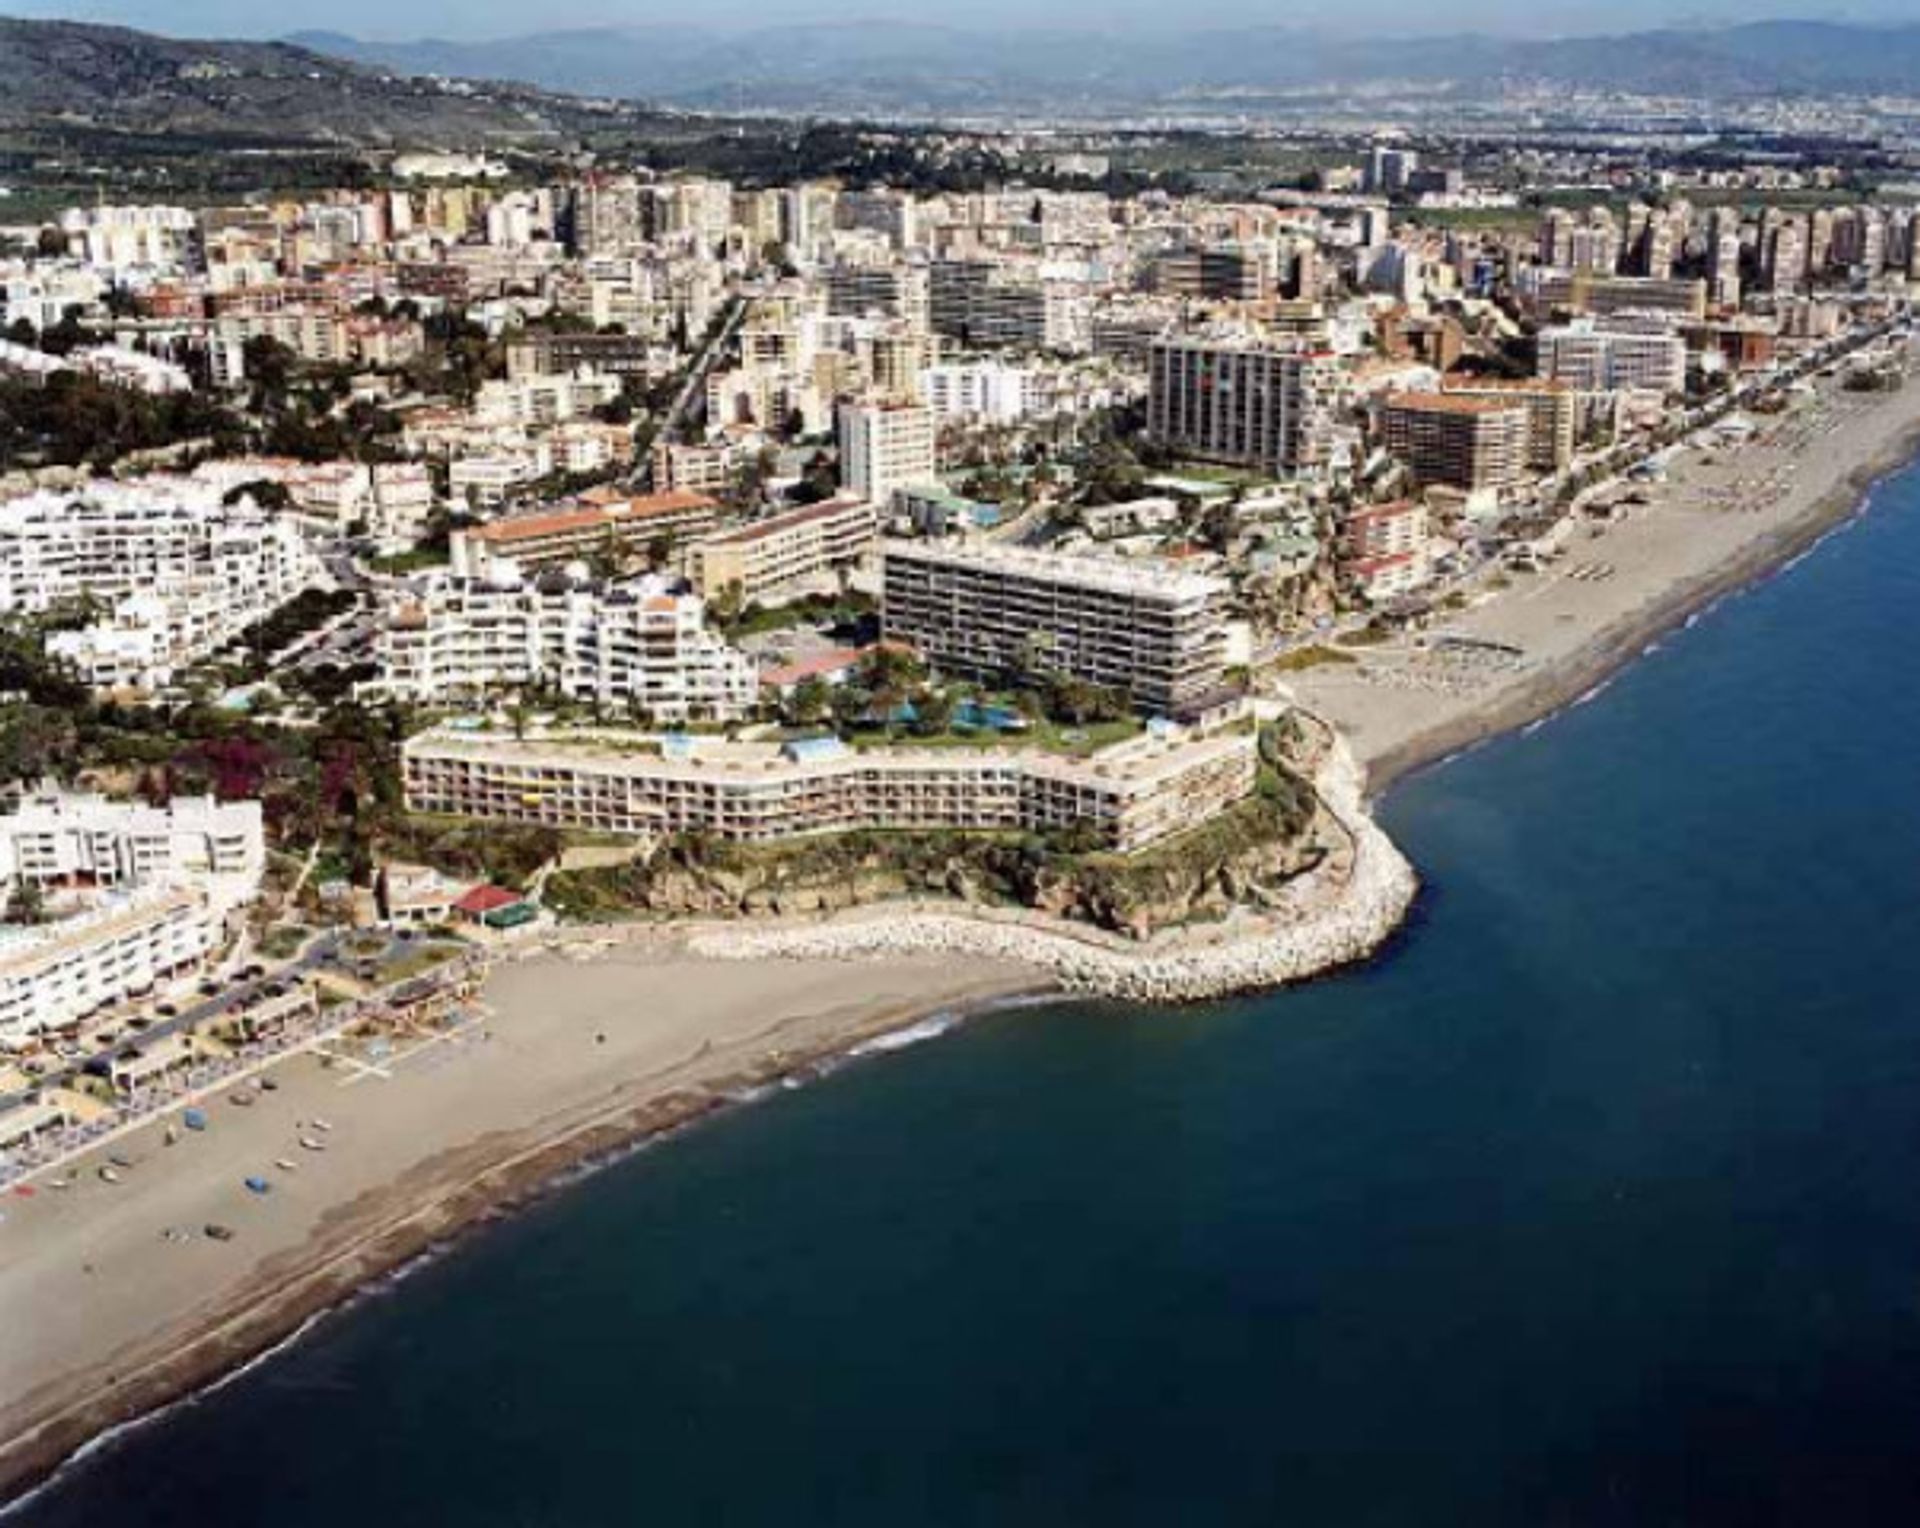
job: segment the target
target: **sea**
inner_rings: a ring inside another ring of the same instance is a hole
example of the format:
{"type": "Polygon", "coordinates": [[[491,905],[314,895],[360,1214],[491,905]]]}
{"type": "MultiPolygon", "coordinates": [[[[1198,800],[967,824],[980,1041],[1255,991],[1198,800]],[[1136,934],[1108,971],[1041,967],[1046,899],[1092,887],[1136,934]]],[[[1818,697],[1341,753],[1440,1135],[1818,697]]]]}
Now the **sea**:
{"type": "Polygon", "coordinates": [[[630,1155],[371,1292],[233,1381],[95,1449],[7,1520],[6,1528],[120,1525],[1030,1525],[1854,1525],[1920,1521],[1920,469],[1881,484],[1864,515],[1772,579],[1707,611],[1577,706],[1400,783],[1382,815],[1426,879],[1415,918],[1372,963],[1301,988],[1214,1006],[1160,1011],[1066,1001],[970,1016],[630,1155]]]}

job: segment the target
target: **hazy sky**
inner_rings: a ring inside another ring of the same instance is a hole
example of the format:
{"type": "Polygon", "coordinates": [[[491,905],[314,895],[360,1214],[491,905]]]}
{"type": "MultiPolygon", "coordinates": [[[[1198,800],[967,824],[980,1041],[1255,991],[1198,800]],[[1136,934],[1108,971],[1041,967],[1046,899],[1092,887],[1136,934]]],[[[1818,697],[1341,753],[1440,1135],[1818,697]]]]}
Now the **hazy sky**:
{"type": "Polygon", "coordinates": [[[923,20],[957,26],[1114,25],[1150,28],[1245,24],[1314,26],[1348,32],[1378,28],[1423,32],[1477,29],[1534,35],[1611,32],[1652,25],[1715,23],[1782,16],[1865,21],[1920,20],[1920,0],[1627,0],[1458,0],[1442,6],[1427,0],[1303,0],[1279,6],[1268,0],[1194,0],[1173,9],[1163,0],[946,0],[938,6],[907,0],[698,0],[694,4],[644,0],[551,0],[531,7],[522,0],[284,0],[107,0],[98,4],[50,4],[40,0],[0,0],[0,13],[111,22],[180,35],[270,36],[311,27],[375,37],[496,37],[562,26],[689,21],[748,25],[798,21],[923,20]]]}

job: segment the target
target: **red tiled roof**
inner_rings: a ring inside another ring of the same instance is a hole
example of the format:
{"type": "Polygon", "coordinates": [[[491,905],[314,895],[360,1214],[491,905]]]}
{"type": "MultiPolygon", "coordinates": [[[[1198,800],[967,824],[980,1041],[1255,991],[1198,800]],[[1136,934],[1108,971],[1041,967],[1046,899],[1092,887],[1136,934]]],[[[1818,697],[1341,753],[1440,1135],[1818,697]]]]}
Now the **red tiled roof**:
{"type": "Polygon", "coordinates": [[[515,516],[485,524],[471,533],[475,538],[496,545],[602,525],[612,527],[631,520],[643,520],[676,512],[717,508],[717,502],[705,494],[679,490],[625,499],[598,507],[572,508],[515,516]]]}
{"type": "Polygon", "coordinates": [[[495,885],[485,884],[472,888],[452,904],[457,911],[474,916],[481,916],[521,902],[523,898],[517,894],[495,885]]]}

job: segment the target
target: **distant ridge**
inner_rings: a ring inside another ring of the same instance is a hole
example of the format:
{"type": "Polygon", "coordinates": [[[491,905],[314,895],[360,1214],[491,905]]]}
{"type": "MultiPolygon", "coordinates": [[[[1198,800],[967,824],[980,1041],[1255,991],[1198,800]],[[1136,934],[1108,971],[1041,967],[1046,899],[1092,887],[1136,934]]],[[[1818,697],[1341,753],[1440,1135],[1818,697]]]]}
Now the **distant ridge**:
{"type": "Polygon", "coordinates": [[[318,52],[418,74],[518,79],[553,90],[657,99],[695,108],[955,110],[996,104],[1144,104],[1184,97],[1385,82],[1470,90],[1523,82],[1727,99],[1765,94],[1920,93],[1920,25],[1870,26],[1812,21],[1774,21],[1722,28],[1687,28],[1539,41],[1473,35],[1355,40],[1282,27],[1129,34],[1088,30],[979,31],[911,23],[772,26],[734,30],[677,25],[547,31],[491,42],[370,43],[335,33],[301,33],[291,39],[318,52]]]}
{"type": "Polygon", "coordinates": [[[565,106],[538,92],[505,87],[451,88],[395,74],[391,67],[346,61],[286,43],[178,40],[118,27],[0,17],[0,126],[95,128],[128,133],[189,134],[218,139],[309,140],[318,143],[472,146],[543,141],[556,135],[565,106]]]}

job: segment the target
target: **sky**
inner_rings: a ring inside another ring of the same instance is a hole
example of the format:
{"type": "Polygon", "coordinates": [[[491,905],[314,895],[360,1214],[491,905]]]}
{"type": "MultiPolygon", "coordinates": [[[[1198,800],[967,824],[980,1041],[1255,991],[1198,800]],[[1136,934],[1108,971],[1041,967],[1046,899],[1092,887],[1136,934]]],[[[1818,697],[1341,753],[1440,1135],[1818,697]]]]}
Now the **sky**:
{"type": "Polygon", "coordinates": [[[260,37],[316,28],[390,40],[420,37],[490,38],[570,26],[699,22],[742,26],[816,21],[921,20],[962,27],[1094,26],[1165,30],[1172,14],[1181,26],[1303,25],[1350,34],[1378,29],[1399,32],[1478,30],[1532,36],[1616,32],[1649,26],[1715,24],[1774,17],[1885,22],[1920,20],[1918,0],[1629,0],[1454,0],[1442,7],[1425,0],[1302,0],[1280,7],[1267,0],[1191,0],[1171,13],[1164,0],[944,0],[936,7],[917,0],[702,0],[696,5],[662,0],[550,0],[534,8],[519,0],[291,0],[264,7],[256,0],[108,0],[98,4],[0,0],[0,14],[110,22],[173,35],[260,37]]]}

